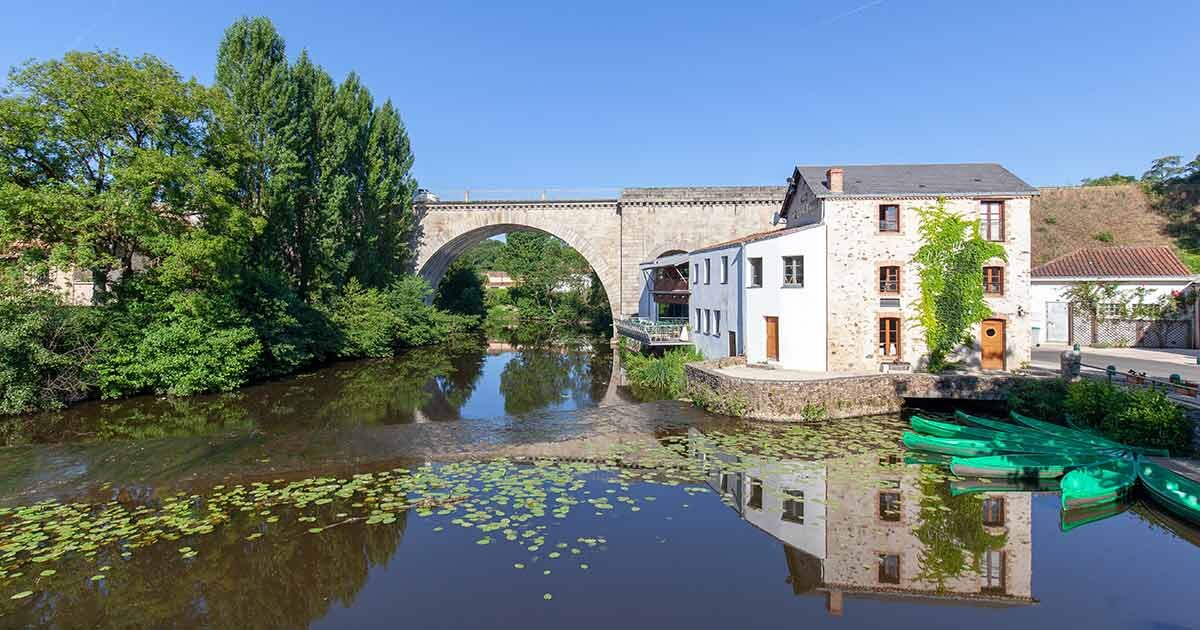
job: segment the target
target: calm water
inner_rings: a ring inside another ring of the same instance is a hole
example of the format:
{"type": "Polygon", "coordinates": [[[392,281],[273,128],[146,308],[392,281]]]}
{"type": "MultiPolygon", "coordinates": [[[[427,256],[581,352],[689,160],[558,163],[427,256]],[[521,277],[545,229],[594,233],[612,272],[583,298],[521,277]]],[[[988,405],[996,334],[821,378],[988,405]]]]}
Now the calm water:
{"type": "Polygon", "coordinates": [[[877,418],[803,427],[782,427],[718,419],[678,402],[635,403],[615,384],[608,352],[493,348],[455,351],[422,351],[391,361],[335,366],[304,377],[205,399],[86,405],[42,420],[51,427],[9,432],[20,444],[0,451],[0,627],[79,627],[366,628],[370,627],[675,628],[784,627],[1041,628],[1184,628],[1200,626],[1194,604],[1200,567],[1200,534],[1137,506],[1064,533],[1056,493],[999,487],[971,494],[968,481],[947,479],[939,467],[904,461],[900,418],[877,418]]]}

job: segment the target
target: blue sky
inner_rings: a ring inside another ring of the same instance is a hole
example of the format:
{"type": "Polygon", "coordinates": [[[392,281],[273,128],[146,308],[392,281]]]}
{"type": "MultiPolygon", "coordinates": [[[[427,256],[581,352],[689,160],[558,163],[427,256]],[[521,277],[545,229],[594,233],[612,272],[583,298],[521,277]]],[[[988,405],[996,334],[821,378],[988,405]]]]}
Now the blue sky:
{"type": "Polygon", "coordinates": [[[462,190],[603,189],[625,186],[782,184],[795,164],[996,161],[1036,185],[1072,184],[1083,177],[1120,171],[1139,175],[1157,155],[1200,153],[1200,86],[1194,65],[1200,57],[1200,2],[1038,2],[794,1],[775,3],[636,2],[550,3],[253,2],[143,3],[55,0],[7,6],[0,30],[0,66],[60,55],[71,48],[151,52],[203,81],[211,82],[216,46],[227,23],[242,15],[266,15],[276,22],[293,57],[304,47],[339,80],[351,69],[360,73],[378,101],[391,97],[403,113],[416,153],[415,173],[422,185],[449,196],[462,190]]]}

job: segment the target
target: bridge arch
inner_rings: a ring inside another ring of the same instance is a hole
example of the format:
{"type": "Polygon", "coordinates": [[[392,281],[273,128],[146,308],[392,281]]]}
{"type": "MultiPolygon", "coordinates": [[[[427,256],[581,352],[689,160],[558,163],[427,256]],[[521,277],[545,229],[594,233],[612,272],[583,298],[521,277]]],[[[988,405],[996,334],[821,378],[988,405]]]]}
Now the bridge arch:
{"type": "Polygon", "coordinates": [[[619,244],[620,218],[616,211],[616,200],[607,201],[499,202],[434,202],[419,208],[421,215],[416,266],[417,273],[435,289],[455,259],[473,246],[497,235],[523,230],[541,232],[557,237],[576,250],[593,269],[606,293],[614,320],[619,317],[621,297],[619,244]]]}

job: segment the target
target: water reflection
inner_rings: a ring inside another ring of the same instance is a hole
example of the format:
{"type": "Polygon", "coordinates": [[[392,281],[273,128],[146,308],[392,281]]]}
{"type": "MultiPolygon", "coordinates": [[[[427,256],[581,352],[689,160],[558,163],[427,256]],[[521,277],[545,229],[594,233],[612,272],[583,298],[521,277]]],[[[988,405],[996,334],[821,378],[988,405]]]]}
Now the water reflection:
{"type": "MultiPolygon", "coordinates": [[[[952,496],[948,481],[935,466],[904,464],[896,454],[869,453],[816,461],[744,461],[730,454],[696,446],[692,451],[710,470],[706,483],[721,495],[743,519],[782,543],[790,587],[796,595],[824,593],[829,614],[842,615],[846,598],[899,599],[912,602],[949,601],[990,606],[1035,604],[1032,592],[1032,495],[1028,492],[979,492],[952,496]]],[[[698,444],[704,439],[700,432],[692,429],[689,436],[698,444]]]]}
{"type": "Polygon", "coordinates": [[[481,341],[412,350],[394,359],[339,363],[305,375],[250,387],[230,394],[181,398],[144,397],[121,401],[85,403],[60,412],[8,419],[0,423],[0,434],[6,444],[76,441],[135,440],[257,431],[276,432],[348,426],[374,426],[485,418],[550,410],[569,410],[630,401],[613,383],[614,355],[606,342],[553,347],[521,347],[507,343],[481,341]]]}
{"type": "Polygon", "coordinates": [[[126,560],[114,552],[98,559],[94,566],[80,561],[61,567],[56,574],[40,581],[53,596],[36,598],[31,604],[9,613],[2,624],[73,628],[94,627],[123,627],[302,628],[325,615],[334,607],[349,607],[369,580],[372,569],[390,563],[405,535],[408,517],[402,513],[392,525],[331,527],[317,539],[289,510],[278,510],[281,519],[268,527],[245,519],[229,523],[208,536],[188,538],[187,545],[197,553],[193,559],[181,561],[178,544],[159,544],[142,550],[126,560]],[[92,572],[104,578],[89,579],[92,572]],[[97,573],[97,566],[109,568],[97,573]]]}

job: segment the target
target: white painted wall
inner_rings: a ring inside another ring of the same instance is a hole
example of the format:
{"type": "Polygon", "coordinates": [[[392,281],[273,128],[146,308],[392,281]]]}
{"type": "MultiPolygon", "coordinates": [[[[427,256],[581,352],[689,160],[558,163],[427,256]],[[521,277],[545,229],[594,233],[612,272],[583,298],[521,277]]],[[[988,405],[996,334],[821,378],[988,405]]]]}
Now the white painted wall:
{"type": "Polygon", "coordinates": [[[729,356],[729,330],[737,331],[739,291],[741,286],[742,266],[739,258],[740,246],[734,246],[691,254],[689,258],[691,273],[691,294],[689,302],[689,317],[691,324],[691,339],[695,347],[708,359],[729,356]],[[711,277],[705,277],[705,260],[711,265],[711,277]],[[722,275],[723,257],[727,262],[727,275],[722,275]],[[696,274],[696,264],[700,266],[700,273],[696,274]],[[719,328],[717,321],[719,313],[719,328]]]}
{"type": "Polygon", "coordinates": [[[741,337],[744,341],[744,353],[750,363],[766,362],[766,316],[777,316],[779,320],[779,366],[788,369],[811,371],[827,371],[827,285],[826,228],[825,224],[816,224],[776,237],[745,244],[744,259],[763,258],[763,282],[761,287],[749,289],[749,264],[745,263],[741,286],[745,286],[741,337]],[[783,256],[804,256],[804,284],[803,288],[783,286],[783,256]]]}
{"type": "MultiPolygon", "coordinates": [[[[1044,343],[1047,338],[1047,302],[1066,301],[1063,295],[1064,291],[1075,285],[1077,281],[1057,278],[1051,279],[1041,279],[1033,278],[1031,282],[1031,327],[1037,330],[1033,342],[1037,344],[1044,343]]],[[[1191,278],[1097,278],[1080,278],[1079,281],[1115,283],[1123,293],[1131,294],[1141,287],[1147,290],[1143,302],[1154,303],[1162,296],[1185,288],[1192,282],[1191,278]]]]}
{"type": "Polygon", "coordinates": [[[823,560],[827,558],[826,539],[827,507],[826,468],[823,462],[783,461],[760,467],[750,464],[742,478],[744,486],[742,493],[742,515],[746,520],[783,543],[823,560]],[[784,503],[788,491],[804,493],[804,518],[803,523],[782,519],[784,503]],[[763,504],[761,510],[749,506],[752,489],[753,478],[761,481],[763,486],[763,504]]]}

